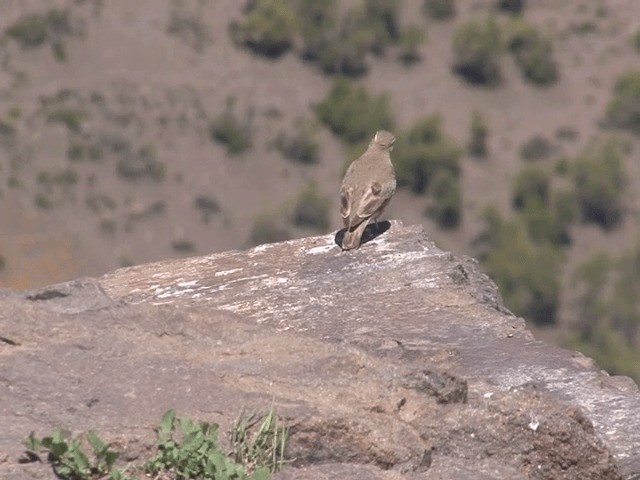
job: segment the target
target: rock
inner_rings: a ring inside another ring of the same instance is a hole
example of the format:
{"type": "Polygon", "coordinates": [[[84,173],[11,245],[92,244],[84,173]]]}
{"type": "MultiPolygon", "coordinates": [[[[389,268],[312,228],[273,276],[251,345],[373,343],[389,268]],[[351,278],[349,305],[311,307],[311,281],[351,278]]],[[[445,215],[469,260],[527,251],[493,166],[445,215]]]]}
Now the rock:
{"type": "Polygon", "coordinates": [[[193,258],[160,262],[117,270],[97,279],[84,279],[31,292],[0,292],[0,424],[0,478],[52,478],[51,468],[39,463],[20,464],[21,442],[32,430],[43,436],[58,425],[78,433],[93,430],[125,452],[125,458],[142,464],[156,440],[153,430],[166,410],[173,407],[182,416],[219,423],[224,432],[242,408],[264,410],[273,403],[290,428],[287,455],[291,462],[275,479],[517,479],[623,479],[640,473],[640,395],[633,381],[601,372],[582,356],[535,340],[522,321],[504,309],[497,289],[470,258],[459,259],[434,247],[420,227],[405,227],[394,221],[390,229],[355,251],[342,252],[330,235],[193,258]]]}

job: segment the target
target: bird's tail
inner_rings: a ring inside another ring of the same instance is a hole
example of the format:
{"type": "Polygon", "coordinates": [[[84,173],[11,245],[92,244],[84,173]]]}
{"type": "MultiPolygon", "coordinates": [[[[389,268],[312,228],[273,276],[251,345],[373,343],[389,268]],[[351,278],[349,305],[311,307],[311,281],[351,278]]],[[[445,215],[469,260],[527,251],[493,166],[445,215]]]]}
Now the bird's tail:
{"type": "Polygon", "coordinates": [[[360,245],[362,236],[365,229],[369,221],[365,220],[355,227],[350,229],[345,230],[344,236],[342,242],[342,246],[343,250],[357,249],[360,245]]]}

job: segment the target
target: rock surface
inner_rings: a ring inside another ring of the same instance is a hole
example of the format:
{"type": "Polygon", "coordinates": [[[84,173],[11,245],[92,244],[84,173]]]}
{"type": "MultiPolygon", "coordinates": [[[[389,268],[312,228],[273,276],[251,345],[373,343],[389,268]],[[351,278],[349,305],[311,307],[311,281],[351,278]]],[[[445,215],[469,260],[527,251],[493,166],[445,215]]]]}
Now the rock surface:
{"type": "Polygon", "coordinates": [[[587,357],[536,341],[519,318],[514,317],[502,305],[497,289],[470,258],[458,259],[432,245],[420,227],[404,227],[397,223],[357,251],[341,252],[332,234],[189,259],[162,262],[117,270],[97,279],[83,279],[30,292],[0,291],[0,478],[53,478],[50,467],[37,463],[17,463],[24,449],[20,442],[33,430],[42,436],[58,425],[78,433],[93,429],[126,453],[126,459],[135,463],[147,458],[156,438],[153,429],[166,409],[173,408],[182,416],[217,422],[226,430],[242,408],[265,409],[273,403],[292,429],[287,454],[292,461],[275,479],[631,479],[640,475],[640,393],[631,379],[603,374],[587,357]]]}

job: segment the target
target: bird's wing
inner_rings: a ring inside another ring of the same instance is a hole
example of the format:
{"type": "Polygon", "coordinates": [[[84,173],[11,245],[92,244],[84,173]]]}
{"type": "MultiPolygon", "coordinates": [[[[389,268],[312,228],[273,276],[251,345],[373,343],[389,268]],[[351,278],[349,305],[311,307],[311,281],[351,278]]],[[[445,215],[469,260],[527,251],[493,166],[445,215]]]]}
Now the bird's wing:
{"type": "Polygon", "coordinates": [[[362,197],[358,203],[355,213],[360,219],[365,219],[372,216],[385,205],[388,199],[382,196],[382,185],[378,182],[373,182],[370,187],[366,189],[362,197]]]}
{"type": "Polygon", "coordinates": [[[348,227],[348,220],[350,216],[351,212],[352,188],[349,188],[343,185],[340,191],[340,213],[342,217],[346,227],[348,227]]]}

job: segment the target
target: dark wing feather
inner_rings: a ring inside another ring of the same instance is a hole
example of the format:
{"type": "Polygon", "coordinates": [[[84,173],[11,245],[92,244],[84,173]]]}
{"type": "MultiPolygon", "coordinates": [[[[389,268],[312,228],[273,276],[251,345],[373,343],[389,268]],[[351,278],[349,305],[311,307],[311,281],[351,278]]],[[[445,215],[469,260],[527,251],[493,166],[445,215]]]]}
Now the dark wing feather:
{"type": "Polygon", "coordinates": [[[357,207],[356,215],[362,219],[368,218],[372,216],[385,205],[387,199],[381,197],[382,187],[379,182],[374,182],[369,189],[366,190],[357,207]]]}
{"type": "Polygon", "coordinates": [[[351,211],[352,188],[347,188],[343,185],[340,192],[340,213],[343,219],[345,226],[349,228],[349,218],[351,211]]]}

